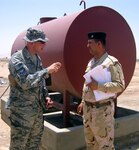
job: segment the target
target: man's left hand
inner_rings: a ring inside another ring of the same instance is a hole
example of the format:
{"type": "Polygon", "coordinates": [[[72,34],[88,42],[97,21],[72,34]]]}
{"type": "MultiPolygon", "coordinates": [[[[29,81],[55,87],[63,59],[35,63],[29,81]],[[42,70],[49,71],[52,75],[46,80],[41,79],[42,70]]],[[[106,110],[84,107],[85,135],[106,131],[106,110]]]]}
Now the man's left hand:
{"type": "Polygon", "coordinates": [[[90,90],[97,90],[98,86],[98,82],[96,81],[91,77],[92,82],[91,82],[88,84],[86,85],[92,89],[90,90]]]}

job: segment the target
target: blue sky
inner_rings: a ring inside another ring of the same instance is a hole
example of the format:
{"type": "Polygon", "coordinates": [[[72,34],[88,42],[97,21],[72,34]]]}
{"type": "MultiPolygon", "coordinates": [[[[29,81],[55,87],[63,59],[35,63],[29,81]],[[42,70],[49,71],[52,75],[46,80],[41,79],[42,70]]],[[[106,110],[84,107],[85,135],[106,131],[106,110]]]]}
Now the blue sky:
{"type": "MultiPolygon", "coordinates": [[[[17,36],[24,30],[25,30],[29,27],[36,25],[41,17],[58,17],[56,18],[62,17],[65,13],[68,15],[79,11],[84,10],[84,8],[83,3],[80,7],[80,4],[81,0],[3,0],[1,1],[0,16],[1,21],[0,28],[0,57],[10,57],[10,53],[12,45],[17,36]]],[[[111,8],[115,10],[122,15],[127,22],[131,29],[133,33],[135,39],[137,52],[137,58],[139,58],[139,21],[138,17],[139,11],[139,1],[137,0],[85,0],[86,2],[86,8],[92,7],[95,6],[106,6],[111,8]]]]}

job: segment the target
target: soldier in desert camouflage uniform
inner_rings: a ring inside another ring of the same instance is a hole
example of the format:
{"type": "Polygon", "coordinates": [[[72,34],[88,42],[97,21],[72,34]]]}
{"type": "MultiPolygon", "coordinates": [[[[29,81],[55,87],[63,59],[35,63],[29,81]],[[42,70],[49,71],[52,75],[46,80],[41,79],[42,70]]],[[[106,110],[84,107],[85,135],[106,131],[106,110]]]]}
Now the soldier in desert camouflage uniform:
{"type": "Polygon", "coordinates": [[[85,72],[89,71],[97,66],[101,65],[109,71],[111,75],[111,81],[103,84],[101,84],[96,81],[92,78],[91,77],[92,82],[88,84],[84,83],[82,98],[82,101],[78,107],[78,111],[80,114],[83,108],[83,116],[84,130],[85,138],[88,150],[114,150],[114,100],[117,94],[118,93],[123,91],[125,87],[124,78],[122,69],[121,65],[115,57],[108,55],[105,48],[106,42],[106,34],[103,32],[93,32],[88,34],[88,42],[87,46],[91,53],[93,57],[88,64],[85,72]],[[106,93],[113,93],[116,95],[115,96],[100,100],[101,101],[96,101],[93,91],[96,90],[106,93]]]}
{"type": "MultiPolygon", "coordinates": [[[[43,131],[43,111],[41,106],[40,103],[42,89],[46,89],[46,96],[47,96],[47,91],[46,87],[45,83],[45,79],[48,78],[49,74],[53,73],[58,71],[62,64],[58,62],[54,63],[48,67],[43,69],[42,65],[41,60],[38,54],[46,46],[46,41],[48,40],[45,36],[44,32],[40,30],[31,28],[30,27],[27,31],[26,35],[24,38],[26,45],[24,49],[18,51],[12,55],[10,60],[9,63],[9,69],[10,73],[9,77],[10,85],[10,95],[9,99],[10,105],[10,109],[11,131],[11,135],[10,150],[38,150],[43,131]]],[[[53,102],[50,98],[46,97],[46,106],[51,106],[53,102]]]]}

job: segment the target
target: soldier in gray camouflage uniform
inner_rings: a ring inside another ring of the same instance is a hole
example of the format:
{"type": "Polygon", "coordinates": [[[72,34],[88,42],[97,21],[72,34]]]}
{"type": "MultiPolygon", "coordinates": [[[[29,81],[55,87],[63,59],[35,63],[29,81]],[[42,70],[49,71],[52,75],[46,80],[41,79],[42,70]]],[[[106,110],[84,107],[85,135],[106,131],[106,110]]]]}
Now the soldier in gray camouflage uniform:
{"type": "MultiPolygon", "coordinates": [[[[44,124],[43,123],[43,111],[40,102],[42,93],[42,89],[46,89],[46,96],[47,96],[47,91],[45,83],[45,79],[48,78],[49,74],[53,73],[58,71],[61,66],[61,63],[57,62],[53,64],[46,68],[43,68],[41,60],[38,54],[42,51],[46,44],[47,39],[43,31],[37,29],[29,28],[24,38],[26,45],[24,49],[18,51],[12,55],[9,64],[9,69],[10,73],[9,77],[10,85],[10,95],[9,99],[10,105],[10,109],[11,131],[11,135],[10,150],[38,150],[40,143],[43,131],[44,124]]],[[[52,105],[53,101],[49,97],[46,97],[46,106],[48,107],[52,105]]]]}
{"type": "Polygon", "coordinates": [[[115,57],[108,55],[105,48],[106,42],[106,34],[103,32],[93,32],[88,34],[88,42],[87,46],[91,53],[93,57],[90,61],[87,66],[86,71],[87,73],[89,71],[97,66],[101,65],[109,71],[111,75],[111,81],[103,84],[101,84],[96,81],[92,78],[90,79],[92,80],[90,84],[84,83],[82,98],[82,101],[78,107],[78,112],[81,113],[83,109],[83,118],[84,128],[85,138],[88,150],[114,150],[114,100],[117,94],[118,93],[123,91],[125,87],[125,85],[123,73],[121,65],[115,57]],[[116,95],[115,96],[100,100],[101,101],[96,101],[94,93],[93,90],[97,90],[106,93],[113,93],[116,95]]]}

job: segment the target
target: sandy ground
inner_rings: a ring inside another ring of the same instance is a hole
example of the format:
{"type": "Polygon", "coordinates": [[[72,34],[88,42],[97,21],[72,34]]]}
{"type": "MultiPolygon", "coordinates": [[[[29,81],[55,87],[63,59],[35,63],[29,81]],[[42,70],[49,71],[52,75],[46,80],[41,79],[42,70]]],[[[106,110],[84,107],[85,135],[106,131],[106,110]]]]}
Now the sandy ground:
{"type": "MultiPolygon", "coordinates": [[[[10,129],[8,125],[7,127],[7,124],[3,121],[1,120],[3,119],[0,119],[0,150],[8,150],[9,145],[10,141],[10,129]]],[[[1,114],[0,116],[1,117],[1,114]]]]}
{"type": "MultiPolygon", "coordinates": [[[[136,65],[135,71],[132,79],[129,85],[122,95],[121,94],[118,98],[118,106],[135,110],[139,111],[139,78],[139,62],[137,62],[136,65]]],[[[0,116],[0,150],[8,150],[9,145],[10,141],[10,129],[8,125],[1,119],[1,113],[0,116]]],[[[2,78],[7,79],[8,73],[9,75],[8,69],[8,65],[7,60],[1,60],[0,58],[0,79],[2,78]]],[[[132,145],[125,148],[124,150],[139,150],[139,144],[137,145],[132,145]]],[[[4,84],[0,85],[0,97],[5,90],[7,88],[8,84],[4,84]]],[[[8,95],[8,92],[6,92],[5,95],[8,95]]]]}
{"type": "Polygon", "coordinates": [[[7,64],[8,60],[6,59],[0,59],[0,77],[8,78],[7,77],[9,72],[8,69],[8,62],[7,64]]]}
{"type": "MultiPolygon", "coordinates": [[[[7,147],[9,147],[10,139],[10,129],[8,125],[1,119],[1,113],[0,116],[0,150],[6,150],[10,149],[7,147]]],[[[4,60],[0,60],[0,79],[3,79],[1,78],[7,79],[8,73],[9,75],[8,69],[8,65],[7,61],[9,60],[2,59],[4,60]]],[[[6,84],[2,84],[4,85],[0,85],[0,97],[3,92],[4,92],[8,85],[6,84]]]]}
{"type": "Polygon", "coordinates": [[[139,62],[136,63],[136,64],[134,73],[130,83],[124,92],[118,97],[118,101],[117,102],[118,106],[125,107],[123,108],[128,108],[130,109],[139,111],[139,62]]]}

